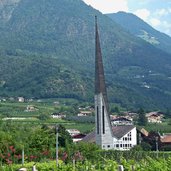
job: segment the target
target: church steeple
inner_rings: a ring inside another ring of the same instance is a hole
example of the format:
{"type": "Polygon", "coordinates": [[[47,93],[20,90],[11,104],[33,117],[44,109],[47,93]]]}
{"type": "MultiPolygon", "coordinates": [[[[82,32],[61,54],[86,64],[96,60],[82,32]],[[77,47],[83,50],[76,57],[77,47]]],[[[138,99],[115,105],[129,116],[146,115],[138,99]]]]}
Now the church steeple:
{"type": "Polygon", "coordinates": [[[97,94],[102,93],[106,104],[107,110],[109,112],[108,102],[107,97],[107,93],[106,89],[105,80],[103,64],[102,55],[101,51],[99,35],[98,31],[97,16],[95,16],[95,94],[97,94]]]}
{"type": "Polygon", "coordinates": [[[109,113],[109,109],[108,105],[106,88],[105,83],[104,69],[103,66],[102,56],[100,44],[98,29],[97,21],[97,17],[95,17],[95,113],[96,133],[96,144],[97,144],[103,149],[112,149],[113,147],[113,135],[110,120],[109,113]]]}

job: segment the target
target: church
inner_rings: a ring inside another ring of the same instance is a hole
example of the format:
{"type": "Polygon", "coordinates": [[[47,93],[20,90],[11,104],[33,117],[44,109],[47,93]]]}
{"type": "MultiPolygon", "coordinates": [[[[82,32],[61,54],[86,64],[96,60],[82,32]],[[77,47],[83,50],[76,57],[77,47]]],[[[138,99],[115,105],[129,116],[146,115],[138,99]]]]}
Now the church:
{"type": "Polygon", "coordinates": [[[84,141],[93,142],[100,146],[102,150],[103,149],[110,150],[108,149],[123,150],[128,150],[132,148],[133,146],[137,145],[137,134],[136,127],[133,125],[122,125],[112,126],[111,123],[109,112],[109,108],[106,89],[104,72],[102,56],[99,37],[97,21],[97,17],[95,17],[95,48],[96,46],[95,53],[95,131],[86,136],[83,140],[84,141]]]}

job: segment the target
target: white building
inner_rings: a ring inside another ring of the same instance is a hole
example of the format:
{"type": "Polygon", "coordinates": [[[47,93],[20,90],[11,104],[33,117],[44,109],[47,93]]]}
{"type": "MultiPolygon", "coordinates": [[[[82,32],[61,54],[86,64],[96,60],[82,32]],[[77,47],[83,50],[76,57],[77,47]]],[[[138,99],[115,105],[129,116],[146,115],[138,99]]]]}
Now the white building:
{"type": "Polygon", "coordinates": [[[112,126],[117,125],[133,125],[133,124],[132,120],[128,119],[124,117],[116,117],[115,119],[111,119],[111,122],[112,126]]]}
{"type": "Polygon", "coordinates": [[[80,131],[76,129],[67,129],[67,130],[71,136],[74,136],[80,134],[80,131]]]}
{"type": "Polygon", "coordinates": [[[18,102],[24,102],[24,97],[18,97],[18,102]]]}
{"type": "MultiPolygon", "coordinates": [[[[133,146],[137,145],[137,131],[135,126],[131,125],[126,125],[122,126],[120,125],[118,126],[113,126],[112,129],[112,140],[111,144],[101,144],[103,145],[102,148],[107,150],[109,149],[122,150],[130,150],[133,146]]],[[[96,135],[95,131],[93,132],[92,132],[85,137],[84,137],[82,141],[94,143],[96,143],[96,135]]]]}
{"type": "Polygon", "coordinates": [[[79,116],[91,116],[92,115],[92,111],[81,111],[76,115],[79,116]]]}
{"type": "Polygon", "coordinates": [[[113,148],[117,150],[128,150],[134,146],[137,145],[137,134],[136,127],[132,125],[126,125],[122,126],[116,126],[112,127],[113,133],[113,148]]]}

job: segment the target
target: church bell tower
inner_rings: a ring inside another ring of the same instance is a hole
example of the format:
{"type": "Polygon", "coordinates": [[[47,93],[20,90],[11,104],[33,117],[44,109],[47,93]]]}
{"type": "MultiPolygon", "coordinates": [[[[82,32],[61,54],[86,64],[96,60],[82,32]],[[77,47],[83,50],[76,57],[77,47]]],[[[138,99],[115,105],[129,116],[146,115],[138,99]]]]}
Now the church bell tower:
{"type": "Polygon", "coordinates": [[[96,129],[95,133],[96,137],[96,144],[100,146],[103,149],[112,149],[113,147],[113,135],[112,130],[109,113],[109,108],[108,104],[106,88],[105,83],[104,69],[103,66],[102,56],[100,44],[98,29],[97,21],[97,17],[95,17],[95,117],[96,129]]]}

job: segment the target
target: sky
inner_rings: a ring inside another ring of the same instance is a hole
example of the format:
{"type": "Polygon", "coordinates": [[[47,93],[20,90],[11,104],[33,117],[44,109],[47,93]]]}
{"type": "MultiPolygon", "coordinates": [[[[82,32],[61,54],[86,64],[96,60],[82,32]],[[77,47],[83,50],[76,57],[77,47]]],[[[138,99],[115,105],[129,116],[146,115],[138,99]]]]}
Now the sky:
{"type": "Polygon", "coordinates": [[[119,11],[123,11],[132,13],[136,15],[142,19],[156,29],[171,36],[171,0],[83,0],[84,2],[103,13],[115,13],[119,11]]]}

